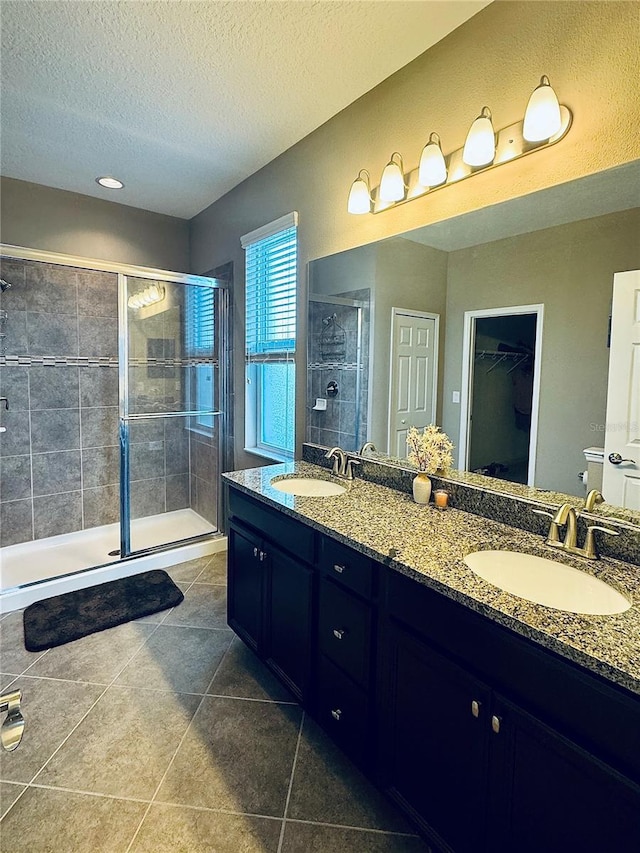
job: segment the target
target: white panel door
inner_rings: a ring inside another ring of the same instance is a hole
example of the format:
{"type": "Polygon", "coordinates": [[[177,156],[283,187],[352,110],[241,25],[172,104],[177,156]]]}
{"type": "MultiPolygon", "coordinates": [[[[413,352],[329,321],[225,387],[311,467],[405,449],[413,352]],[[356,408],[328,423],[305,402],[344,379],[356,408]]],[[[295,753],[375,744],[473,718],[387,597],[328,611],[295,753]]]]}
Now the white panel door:
{"type": "Polygon", "coordinates": [[[640,271],[629,271],[615,274],[614,279],[612,321],[606,423],[603,480],[603,495],[606,501],[612,504],[640,511],[640,271]],[[624,460],[619,464],[613,464],[610,460],[611,454],[617,454],[624,460]]]}
{"type": "Polygon", "coordinates": [[[392,316],[391,375],[390,388],[389,447],[389,454],[402,458],[407,456],[406,437],[410,425],[422,428],[435,421],[439,316],[394,309],[392,316]]]}

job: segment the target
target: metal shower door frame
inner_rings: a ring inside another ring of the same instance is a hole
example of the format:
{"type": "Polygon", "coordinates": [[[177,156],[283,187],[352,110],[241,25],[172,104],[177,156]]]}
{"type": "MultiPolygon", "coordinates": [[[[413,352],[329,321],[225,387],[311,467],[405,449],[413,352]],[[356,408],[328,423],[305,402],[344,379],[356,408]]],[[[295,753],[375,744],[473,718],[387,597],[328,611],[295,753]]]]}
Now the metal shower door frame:
{"type": "MultiPolygon", "coordinates": [[[[227,345],[226,341],[228,317],[228,286],[217,279],[141,268],[130,268],[118,273],[118,389],[120,473],[120,556],[124,558],[162,551],[172,547],[178,542],[185,543],[196,542],[209,537],[211,533],[186,538],[138,550],[131,550],[131,493],[130,470],[130,424],[136,421],[205,415],[210,415],[219,419],[220,423],[218,447],[218,471],[222,470],[223,450],[226,443],[227,411],[224,402],[228,402],[228,370],[226,357],[227,345]],[[215,291],[214,320],[219,322],[216,329],[218,356],[217,360],[218,382],[218,398],[223,404],[221,409],[205,411],[201,410],[187,410],[175,412],[131,414],[129,410],[129,334],[127,281],[134,278],[188,286],[208,287],[215,291]]],[[[221,489],[217,489],[217,508],[219,519],[222,505],[221,489]]]]}

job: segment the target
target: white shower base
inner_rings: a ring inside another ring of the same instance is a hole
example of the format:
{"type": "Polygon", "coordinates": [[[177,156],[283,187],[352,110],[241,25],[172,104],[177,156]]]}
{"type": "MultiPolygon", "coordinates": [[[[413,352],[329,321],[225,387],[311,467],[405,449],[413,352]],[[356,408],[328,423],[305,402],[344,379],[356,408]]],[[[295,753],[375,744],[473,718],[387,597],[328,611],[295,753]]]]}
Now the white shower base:
{"type": "MultiPolygon", "coordinates": [[[[0,548],[0,613],[19,609],[41,599],[155,568],[162,568],[180,562],[215,553],[226,548],[226,537],[212,534],[210,539],[184,545],[178,544],[169,550],[134,558],[122,559],[109,556],[109,552],[120,548],[120,533],[118,523],[0,548]]],[[[134,550],[143,550],[169,542],[182,540],[211,532],[211,524],[191,509],[183,509],[131,521],[131,543],[134,550]]]]}

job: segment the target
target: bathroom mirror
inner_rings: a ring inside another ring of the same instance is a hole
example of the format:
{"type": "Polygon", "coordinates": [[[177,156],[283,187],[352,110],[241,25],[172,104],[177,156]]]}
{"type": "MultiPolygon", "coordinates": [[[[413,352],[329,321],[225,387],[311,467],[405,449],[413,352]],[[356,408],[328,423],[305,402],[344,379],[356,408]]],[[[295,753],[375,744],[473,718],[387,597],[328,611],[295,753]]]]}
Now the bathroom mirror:
{"type": "MultiPolygon", "coordinates": [[[[428,340],[431,347],[422,364],[431,377],[420,384],[432,397],[422,402],[424,424],[435,420],[455,442],[455,464],[464,470],[451,475],[479,483],[490,474],[492,487],[514,494],[533,494],[527,486],[553,493],[546,500],[561,501],[564,496],[585,497],[585,483],[578,477],[588,469],[584,448],[604,447],[613,280],[616,272],[640,269],[640,160],[627,165],[309,263],[308,383],[306,441],[325,446],[336,444],[355,451],[367,440],[374,442],[381,458],[402,459],[405,436],[399,434],[390,400],[397,401],[403,356],[399,317],[412,316],[416,339],[428,340]],[[323,390],[331,380],[338,384],[338,394],[329,399],[323,390]],[[464,418],[461,437],[461,412],[466,400],[474,415],[464,418]],[[465,363],[473,364],[464,384],[465,363]]],[[[640,511],[622,510],[619,515],[640,524],[640,511]]]]}

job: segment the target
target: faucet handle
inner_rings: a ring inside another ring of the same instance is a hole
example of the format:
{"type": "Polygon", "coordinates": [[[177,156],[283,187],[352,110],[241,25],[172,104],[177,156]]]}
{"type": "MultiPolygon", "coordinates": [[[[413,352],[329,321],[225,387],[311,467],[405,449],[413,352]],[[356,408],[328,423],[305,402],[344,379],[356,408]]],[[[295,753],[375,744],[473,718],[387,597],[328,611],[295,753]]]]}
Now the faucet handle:
{"type": "Polygon", "coordinates": [[[604,532],[610,535],[616,536],[620,535],[620,532],[600,525],[593,525],[587,527],[587,532],[592,531],[599,531],[604,532]]]}
{"type": "Polygon", "coordinates": [[[557,547],[561,545],[559,534],[559,527],[554,513],[544,510],[538,510],[534,509],[532,513],[551,519],[546,541],[548,545],[553,545],[557,547]]]}
{"type": "Polygon", "coordinates": [[[592,525],[587,527],[587,532],[584,552],[584,556],[590,559],[598,559],[598,554],[595,537],[595,531],[600,531],[615,536],[620,535],[618,531],[599,525],[592,525]]]}
{"type": "Polygon", "coordinates": [[[543,510],[537,510],[535,509],[531,511],[533,512],[533,513],[541,516],[545,516],[551,518],[555,517],[553,516],[555,515],[551,512],[543,510]]]}
{"type": "Polygon", "coordinates": [[[346,462],[345,469],[345,475],[347,480],[354,480],[353,466],[362,464],[360,460],[352,458],[348,458],[346,462]]]}

